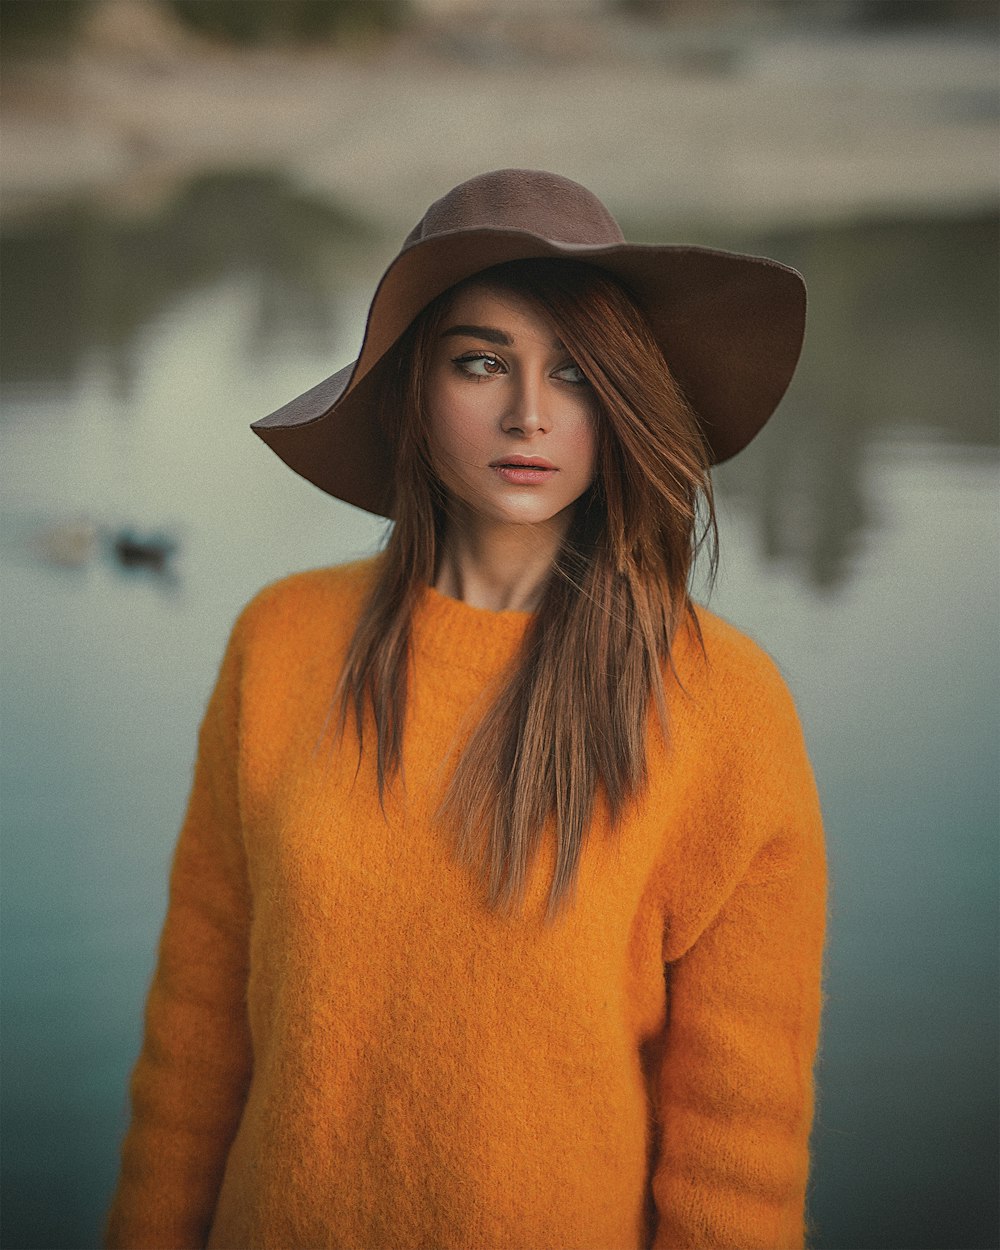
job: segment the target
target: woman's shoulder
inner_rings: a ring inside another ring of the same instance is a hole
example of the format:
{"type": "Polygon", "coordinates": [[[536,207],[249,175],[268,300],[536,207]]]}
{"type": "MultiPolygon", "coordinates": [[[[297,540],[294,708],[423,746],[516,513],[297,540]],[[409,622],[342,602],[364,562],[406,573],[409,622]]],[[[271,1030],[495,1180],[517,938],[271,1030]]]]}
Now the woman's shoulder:
{"type": "Polygon", "coordinates": [[[381,555],[376,555],[338,565],[310,569],[286,575],[264,586],[246,603],[237,620],[236,631],[248,638],[284,636],[294,633],[299,634],[314,624],[325,631],[339,627],[352,628],[376,573],[381,555]]]}
{"type": "Polygon", "coordinates": [[[702,761],[712,761],[731,798],[752,789],[759,803],[772,801],[780,806],[802,802],[812,807],[816,801],[816,790],[803,725],[793,691],[793,684],[772,655],[748,633],[698,603],[695,612],[705,650],[691,631],[679,651],[677,670],[685,694],[675,703],[681,722],[702,761]]]}
{"type": "Polygon", "coordinates": [[[729,721],[745,725],[751,721],[785,722],[789,727],[798,726],[798,715],[787,677],[772,654],[755,638],[722,616],[698,602],[692,605],[701,639],[690,620],[686,625],[684,642],[679,649],[678,666],[682,685],[707,701],[716,713],[729,721]]]}

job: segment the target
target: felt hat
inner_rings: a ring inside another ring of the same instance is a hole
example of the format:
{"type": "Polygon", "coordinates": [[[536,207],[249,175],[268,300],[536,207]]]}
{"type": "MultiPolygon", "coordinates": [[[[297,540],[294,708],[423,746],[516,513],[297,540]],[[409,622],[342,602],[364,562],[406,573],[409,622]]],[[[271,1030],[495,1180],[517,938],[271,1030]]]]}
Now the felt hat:
{"type": "Polygon", "coordinates": [[[699,247],[626,243],[616,220],[592,192],[565,177],[537,170],[505,169],[477,175],[455,187],[428,208],[380,279],[369,309],[359,358],[250,426],[292,469],[332,495],[381,516],[392,516],[392,455],[376,411],[380,383],[390,350],[425,306],[451,286],[495,264],[520,259],[549,257],[582,260],[615,276],[643,309],[665,358],[701,423],[714,464],[726,460],[746,446],[770,417],[789,385],[802,347],[806,303],[804,281],[796,271],[770,259],[699,247]]]}

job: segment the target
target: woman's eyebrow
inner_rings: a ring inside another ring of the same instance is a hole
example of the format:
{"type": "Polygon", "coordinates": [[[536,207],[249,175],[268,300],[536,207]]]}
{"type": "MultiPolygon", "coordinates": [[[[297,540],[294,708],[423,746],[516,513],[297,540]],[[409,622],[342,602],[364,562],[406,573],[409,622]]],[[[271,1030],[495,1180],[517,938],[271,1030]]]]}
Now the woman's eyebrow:
{"type": "MultiPolygon", "coordinates": [[[[461,324],[453,326],[442,332],[441,337],[459,337],[464,336],[478,338],[497,345],[510,346],[514,343],[511,336],[500,329],[477,325],[461,324]]],[[[558,351],[564,350],[564,346],[560,340],[556,339],[552,341],[554,349],[558,351]]]]}
{"type": "Polygon", "coordinates": [[[501,330],[483,326],[462,324],[453,326],[443,332],[441,337],[462,336],[475,337],[499,345],[510,346],[514,340],[508,334],[501,330]]]}

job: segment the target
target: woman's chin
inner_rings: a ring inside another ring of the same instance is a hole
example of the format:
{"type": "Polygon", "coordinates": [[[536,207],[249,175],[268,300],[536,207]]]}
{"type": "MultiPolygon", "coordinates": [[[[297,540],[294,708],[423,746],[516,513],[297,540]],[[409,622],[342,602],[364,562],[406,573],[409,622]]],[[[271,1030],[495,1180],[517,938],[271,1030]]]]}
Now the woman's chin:
{"type": "Polygon", "coordinates": [[[515,529],[534,528],[561,537],[570,524],[575,506],[586,488],[580,494],[567,498],[571,492],[553,490],[550,484],[536,486],[503,486],[499,489],[479,489],[478,484],[443,482],[447,503],[447,510],[455,525],[472,531],[484,528],[494,530],[501,526],[515,529]]]}
{"type": "Polygon", "coordinates": [[[520,501],[508,506],[481,507],[474,510],[475,520],[494,526],[507,526],[519,528],[528,526],[546,529],[560,528],[568,523],[571,505],[552,506],[539,501],[520,501]]]}

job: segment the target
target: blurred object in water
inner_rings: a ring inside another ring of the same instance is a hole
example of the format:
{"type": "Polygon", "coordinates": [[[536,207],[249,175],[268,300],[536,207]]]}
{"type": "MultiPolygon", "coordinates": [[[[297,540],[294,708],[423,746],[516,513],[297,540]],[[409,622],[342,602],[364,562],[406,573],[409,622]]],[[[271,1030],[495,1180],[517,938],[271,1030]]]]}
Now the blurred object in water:
{"type": "Polygon", "coordinates": [[[102,525],[90,517],[83,515],[67,519],[13,518],[5,521],[3,528],[6,538],[29,550],[36,559],[64,568],[79,569],[93,561],[102,551],[109,563],[116,567],[128,569],[144,569],[158,575],[171,573],[170,563],[179,546],[178,541],[163,529],[141,532],[133,527],[102,525]]]}
{"type": "Polygon", "coordinates": [[[169,560],[177,549],[177,542],[161,531],[139,536],[133,529],[124,529],[117,532],[113,537],[111,546],[118,563],[125,568],[144,568],[158,574],[166,572],[169,560]]]}
{"type": "Polygon", "coordinates": [[[85,517],[51,524],[32,535],[31,546],[35,553],[47,561],[68,568],[79,568],[93,559],[96,553],[100,529],[94,521],[85,517]]]}

